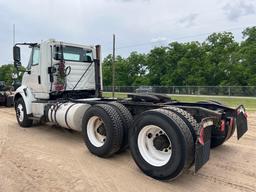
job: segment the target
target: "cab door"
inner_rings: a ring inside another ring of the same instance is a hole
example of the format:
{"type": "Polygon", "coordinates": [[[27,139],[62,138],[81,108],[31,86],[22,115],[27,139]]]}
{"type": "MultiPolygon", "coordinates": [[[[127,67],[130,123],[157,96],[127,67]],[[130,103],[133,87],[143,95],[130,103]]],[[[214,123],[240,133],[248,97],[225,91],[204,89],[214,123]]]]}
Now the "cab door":
{"type": "Polygon", "coordinates": [[[38,99],[38,94],[39,96],[42,91],[40,89],[41,80],[40,73],[40,47],[38,46],[33,46],[32,49],[30,58],[26,71],[23,76],[23,80],[22,84],[28,86],[26,87],[30,88],[36,99],[37,97],[38,99]]]}

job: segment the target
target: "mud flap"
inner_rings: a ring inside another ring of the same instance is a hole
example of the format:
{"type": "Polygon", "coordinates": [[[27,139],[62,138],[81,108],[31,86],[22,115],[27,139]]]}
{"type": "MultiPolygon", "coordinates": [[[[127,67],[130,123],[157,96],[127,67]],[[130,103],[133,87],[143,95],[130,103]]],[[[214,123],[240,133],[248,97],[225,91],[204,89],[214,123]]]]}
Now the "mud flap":
{"type": "Polygon", "coordinates": [[[237,139],[240,139],[247,131],[248,130],[247,115],[245,111],[245,109],[243,105],[242,105],[238,107],[236,111],[237,111],[236,123],[237,127],[237,139]]]}
{"type": "Polygon", "coordinates": [[[201,125],[199,131],[197,140],[195,146],[195,172],[196,172],[209,160],[210,154],[211,136],[211,131],[213,124],[214,119],[210,118],[205,118],[207,119],[203,119],[200,125],[201,125]]]}

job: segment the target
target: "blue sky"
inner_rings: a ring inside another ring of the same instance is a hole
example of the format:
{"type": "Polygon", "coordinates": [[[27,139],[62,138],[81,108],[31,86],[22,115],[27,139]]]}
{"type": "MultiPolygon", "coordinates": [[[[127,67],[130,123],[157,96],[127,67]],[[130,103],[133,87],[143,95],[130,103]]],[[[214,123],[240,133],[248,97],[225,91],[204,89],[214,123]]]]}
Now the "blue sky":
{"type": "MultiPolygon", "coordinates": [[[[112,39],[112,34],[116,33],[117,53],[123,56],[127,56],[132,51],[147,52],[155,46],[164,45],[176,40],[181,42],[192,41],[204,41],[209,33],[225,31],[232,31],[238,41],[242,39],[241,31],[247,27],[256,25],[256,0],[178,0],[174,1],[166,0],[74,0],[70,1],[58,0],[0,0],[0,24],[1,28],[0,37],[0,64],[12,63],[13,23],[16,27],[16,42],[39,42],[51,38],[64,41],[82,44],[101,44],[103,47],[103,57],[111,53],[112,39]]],[[[23,65],[26,65],[27,51],[23,51],[23,65]]]]}

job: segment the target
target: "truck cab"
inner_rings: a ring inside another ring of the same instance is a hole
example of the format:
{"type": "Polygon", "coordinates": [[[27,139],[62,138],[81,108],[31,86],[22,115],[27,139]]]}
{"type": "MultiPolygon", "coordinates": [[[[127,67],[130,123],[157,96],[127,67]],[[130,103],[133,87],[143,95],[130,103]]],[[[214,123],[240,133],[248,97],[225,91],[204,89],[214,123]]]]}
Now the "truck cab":
{"type": "Polygon", "coordinates": [[[22,81],[22,86],[25,86],[30,89],[36,99],[50,99],[61,91],[91,91],[95,90],[95,68],[92,64],[96,56],[95,47],[91,46],[87,46],[79,45],[52,40],[48,40],[39,44],[30,44],[31,52],[30,58],[24,75],[22,81]],[[87,74],[82,77],[85,70],[87,70],[87,74]],[[81,79],[77,85],[77,83],[80,78],[81,79]]]}
{"type": "Polygon", "coordinates": [[[95,97],[99,97],[101,93],[102,85],[100,78],[102,71],[100,65],[100,46],[92,46],[80,45],[58,41],[50,39],[40,43],[17,43],[14,47],[14,63],[17,68],[21,65],[20,60],[20,46],[29,46],[31,50],[30,58],[22,79],[22,84],[16,91],[14,100],[17,104],[18,99],[22,98],[25,104],[27,114],[37,114],[32,110],[39,107],[32,107],[35,105],[63,98],[73,98],[78,99],[95,97]]]}

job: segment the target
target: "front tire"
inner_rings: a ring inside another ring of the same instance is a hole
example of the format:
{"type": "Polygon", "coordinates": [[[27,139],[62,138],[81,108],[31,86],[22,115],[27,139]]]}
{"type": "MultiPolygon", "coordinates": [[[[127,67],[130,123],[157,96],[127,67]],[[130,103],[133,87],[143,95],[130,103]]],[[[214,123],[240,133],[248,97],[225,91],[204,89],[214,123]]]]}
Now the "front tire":
{"type": "Polygon", "coordinates": [[[29,119],[28,115],[27,114],[26,108],[23,98],[19,98],[16,102],[15,106],[16,116],[18,122],[21,127],[28,128],[26,127],[31,127],[33,123],[33,120],[29,119]]]}

